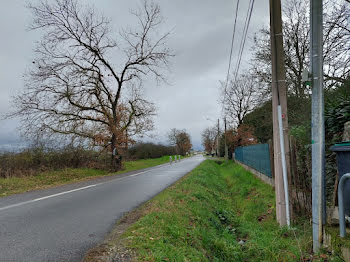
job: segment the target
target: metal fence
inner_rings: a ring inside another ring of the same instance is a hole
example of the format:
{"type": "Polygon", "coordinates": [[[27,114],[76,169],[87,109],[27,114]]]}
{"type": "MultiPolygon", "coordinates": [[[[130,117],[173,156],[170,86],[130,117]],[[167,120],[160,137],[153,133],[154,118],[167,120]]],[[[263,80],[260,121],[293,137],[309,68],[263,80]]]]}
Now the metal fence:
{"type": "Polygon", "coordinates": [[[237,147],[235,150],[235,159],[244,164],[250,167],[271,178],[272,177],[271,172],[270,153],[268,144],[256,144],[258,145],[253,145],[241,147],[237,147]]]}

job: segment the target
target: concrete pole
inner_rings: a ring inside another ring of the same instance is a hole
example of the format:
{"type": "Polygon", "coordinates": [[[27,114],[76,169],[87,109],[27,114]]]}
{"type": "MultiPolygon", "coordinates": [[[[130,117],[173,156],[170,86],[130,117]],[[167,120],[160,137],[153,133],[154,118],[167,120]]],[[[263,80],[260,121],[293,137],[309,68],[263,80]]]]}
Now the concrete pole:
{"type": "Polygon", "coordinates": [[[282,21],[281,14],[281,4],[280,0],[270,0],[270,34],[272,66],[272,97],[273,131],[274,161],[275,187],[276,195],[276,214],[277,222],[282,226],[287,224],[285,195],[285,191],[283,178],[282,159],[281,155],[280,136],[278,120],[278,106],[281,105],[282,117],[282,122],[286,164],[287,173],[290,174],[290,157],[288,129],[287,104],[287,92],[285,78],[284,56],[283,47],[282,21]]]}
{"type": "Polygon", "coordinates": [[[323,226],[325,214],[324,180],[325,162],[325,139],[324,116],[323,71],[323,6],[323,0],[310,0],[310,13],[311,35],[311,64],[312,86],[312,169],[312,213],[313,235],[313,248],[314,252],[318,252],[322,242],[323,226]]]}

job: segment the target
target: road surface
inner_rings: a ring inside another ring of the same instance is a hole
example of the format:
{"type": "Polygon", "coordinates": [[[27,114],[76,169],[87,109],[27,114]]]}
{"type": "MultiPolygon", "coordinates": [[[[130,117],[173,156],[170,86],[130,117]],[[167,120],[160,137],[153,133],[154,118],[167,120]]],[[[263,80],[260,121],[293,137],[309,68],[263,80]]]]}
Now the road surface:
{"type": "Polygon", "coordinates": [[[0,261],[9,262],[17,262],[26,261],[30,262],[51,261],[80,261],[87,250],[91,248],[103,240],[106,234],[111,231],[116,222],[124,213],[133,209],[154,196],[190,171],[205,159],[201,156],[196,156],[171,165],[168,164],[140,171],[131,172],[126,175],[99,179],[63,186],[47,190],[42,190],[0,198],[0,261]]]}

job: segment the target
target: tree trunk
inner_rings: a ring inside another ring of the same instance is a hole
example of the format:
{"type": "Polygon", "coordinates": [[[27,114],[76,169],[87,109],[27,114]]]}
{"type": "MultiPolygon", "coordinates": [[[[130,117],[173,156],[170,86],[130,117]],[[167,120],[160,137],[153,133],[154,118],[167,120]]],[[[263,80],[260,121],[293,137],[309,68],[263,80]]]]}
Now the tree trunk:
{"type": "Polygon", "coordinates": [[[116,145],[117,145],[117,139],[115,135],[116,134],[113,134],[111,140],[111,150],[112,154],[111,165],[113,170],[116,171],[120,170],[121,168],[121,155],[119,155],[116,145]]]}

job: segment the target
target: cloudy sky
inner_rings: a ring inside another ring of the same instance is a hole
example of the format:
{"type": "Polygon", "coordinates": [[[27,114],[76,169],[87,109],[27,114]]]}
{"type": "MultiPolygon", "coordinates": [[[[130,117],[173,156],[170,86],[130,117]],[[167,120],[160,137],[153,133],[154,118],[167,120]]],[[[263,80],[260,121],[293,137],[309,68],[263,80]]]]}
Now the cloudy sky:
{"type": "MultiPolygon", "coordinates": [[[[227,70],[236,0],[158,0],[166,22],[165,27],[174,30],[168,43],[176,55],[172,61],[172,70],[169,76],[171,85],[162,84],[158,87],[150,83],[145,86],[145,92],[148,98],[156,104],[158,111],[155,120],[155,128],[152,140],[156,142],[166,142],[166,133],[172,128],[186,129],[191,135],[195,150],[200,148],[201,141],[200,132],[209,125],[214,125],[214,120],[221,116],[221,107],[218,102],[219,96],[219,81],[225,79],[227,70]]],[[[0,46],[0,113],[9,112],[11,96],[23,88],[23,74],[30,65],[34,54],[35,42],[40,39],[40,32],[27,31],[32,16],[25,7],[26,0],[2,0],[0,12],[0,33],[1,37],[0,46]]],[[[133,17],[129,14],[129,10],[138,6],[140,0],[79,0],[84,2],[92,4],[108,17],[112,19],[113,28],[117,30],[122,27],[128,26],[132,27],[133,17]]],[[[16,147],[22,143],[19,133],[19,119],[0,120],[0,148],[16,147]]],[[[264,25],[268,25],[269,19],[269,0],[256,0],[248,34],[251,39],[256,31],[264,25]]],[[[240,1],[236,40],[232,63],[234,69],[240,40],[249,1],[240,1]]],[[[252,40],[248,38],[242,61],[242,67],[247,66],[252,40]]],[[[31,0],[34,4],[37,0],[31,0]]]]}

